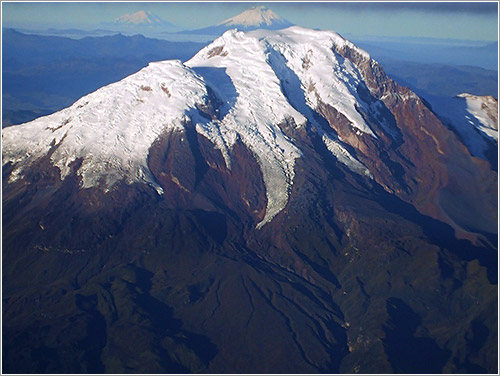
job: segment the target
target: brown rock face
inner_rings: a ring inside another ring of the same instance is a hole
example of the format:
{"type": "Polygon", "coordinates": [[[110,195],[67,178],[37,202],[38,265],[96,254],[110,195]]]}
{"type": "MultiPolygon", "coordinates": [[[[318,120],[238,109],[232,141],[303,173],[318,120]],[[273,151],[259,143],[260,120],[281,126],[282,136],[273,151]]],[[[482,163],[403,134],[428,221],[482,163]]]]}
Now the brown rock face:
{"type": "Polygon", "coordinates": [[[377,136],[376,140],[366,134],[358,135],[355,128],[349,124],[348,120],[328,105],[320,104],[319,112],[344,141],[355,149],[359,158],[369,169],[377,182],[389,192],[414,205],[421,212],[452,225],[461,234],[483,232],[495,233],[496,223],[497,200],[493,193],[497,188],[497,177],[486,162],[470,155],[462,143],[427,107],[422,100],[408,89],[397,84],[388,77],[378,63],[364,57],[354,50],[345,47],[337,51],[341,56],[352,61],[356,65],[365,81],[358,88],[358,95],[368,104],[379,104],[377,113],[374,117],[362,109],[358,109],[377,136]],[[474,213],[469,220],[463,217],[465,213],[474,213]],[[452,208],[450,202],[459,207],[452,208]]]}
{"type": "Polygon", "coordinates": [[[164,192],[163,196],[165,203],[173,208],[180,208],[192,210],[198,209],[223,213],[228,210],[233,211],[247,221],[258,223],[264,216],[267,201],[260,168],[250,151],[239,141],[231,151],[232,166],[229,170],[220,152],[204,137],[196,133],[191,123],[187,123],[185,129],[182,133],[168,133],[159,138],[151,148],[149,156],[149,166],[155,178],[159,183],[164,192]]]}

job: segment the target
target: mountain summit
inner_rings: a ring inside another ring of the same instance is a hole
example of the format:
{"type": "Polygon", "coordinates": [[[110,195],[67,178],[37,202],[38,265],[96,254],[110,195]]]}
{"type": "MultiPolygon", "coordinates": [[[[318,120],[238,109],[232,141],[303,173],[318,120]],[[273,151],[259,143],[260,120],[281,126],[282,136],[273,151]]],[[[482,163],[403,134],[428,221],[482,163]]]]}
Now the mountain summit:
{"type": "Polygon", "coordinates": [[[125,14],[117,18],[112,22],[101,23],[101,27],[123,32],[148,32],[155,31],[159,32],[172,31],[177,31],[179,28],[171,23],[164,20],[150,11],[140,10],[130,14],[125,14]]]}
{"type": "Polygon", "coordinates": [[[236,28],[243,31],[249,31],[259,29],[277,30],[286,28],[292,26],[293,24],[287,20],[279,16],[274,12],[264,6],[254,6],[237,15],[226,20],[216,25],[200,29],[185,31],[183,33],[193,34],[220,35],[230,29],[236,28]]]}
{"type": "Polygon", "coordinates": [[[369,54],[334,32],[311,30],[295,26],[280,30],[227,31],[185,63],[177,60],[154,62],[133,75],[91,93],[60,112],[3,130],[3,370],[9,373],[185,373],[495,373],[497,365],[497,175],[487,161],[472,156],[460,138],[443,124],[416,94],[392,80],[369,54]]]}
{"type": "Polygon", "coordinates": [[[292,25],[292,24],[264,6],[255,6],[245,11],[218,24],[217,26],[224,25],[231,27],[242,28],[256,27],[260,28],[281,29],[292,25]]]}
{"type": "Polygon", "coordinates": [[[127,24],[138,25],[143,24],[147,25],[160,24],[163,22],[159,17],[155,16],[152,12],[148,11],[141,10],[132,14],[126,14],[116,18],[114,22],[120,24],[127,24]]]}

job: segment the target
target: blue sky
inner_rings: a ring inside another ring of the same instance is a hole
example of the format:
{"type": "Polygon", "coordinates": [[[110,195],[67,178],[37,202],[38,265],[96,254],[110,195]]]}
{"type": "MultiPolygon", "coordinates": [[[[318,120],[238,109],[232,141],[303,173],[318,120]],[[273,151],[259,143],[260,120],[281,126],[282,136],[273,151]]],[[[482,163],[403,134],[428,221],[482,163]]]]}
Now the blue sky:
{"type": "Polygon", "coordinates": [[[2,2],[2,20],[4,26],[27,27],[57,27],[92,28],[102,22],[109,22],[126,13],[132,13],[139,10],[149,10],[163,19],[186,29],[200,28],[218,23],[254,5],[265,5],[292,22],[307,27],[334,30],[342,34],[360,36],[419,37],[496,41],[498,29],[498,2],[424,2],[417,3],[407,2],[386,2],[382,3],[370,2],[328,2],[318,3],[306,2],[294,3],[276,2],[272,3],[260,2],[222,2],[218,3],[208,2],[168,2],[142,3],[130,2],[124,3],[110,2],[106,3],[94,2],[54,2],[50,3],[36,2],[29,3],[11,2],[2,2]]]}

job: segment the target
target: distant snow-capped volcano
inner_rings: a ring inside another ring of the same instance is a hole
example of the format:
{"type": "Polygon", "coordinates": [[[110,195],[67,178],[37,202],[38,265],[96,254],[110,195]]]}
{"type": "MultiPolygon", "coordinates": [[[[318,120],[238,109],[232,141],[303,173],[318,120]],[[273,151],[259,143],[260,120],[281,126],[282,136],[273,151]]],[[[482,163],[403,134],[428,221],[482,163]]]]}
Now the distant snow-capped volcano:
{"type": "Polygon", "coordinates": [[[243,12],[220,23],[218,25],[223,25],[235,27],[265,27],[282,26],[287,27],[291,25],[291,23],[279,16],[271,10],[263,6],[257,6],[246,10],[243,12]]]}
{"type": "Polygon", "coordinates": [[[281,17],[271,10],[263,6],[254,6],[235,16],[225,20],[216,25],[200,29],[192,30],[184,32],[190,34],[222,35],[227,30],[235,28],[245,31],[260,29],[278,30],[293,26],[293,23],[281,17]]]}
{"type": "Polygon", "coordinates": [[[156,24],[161,24],[163,21],[159,17],[155,16],[152,12],[148,11],[141,10],[131,14],[126,14],[119,17],[114,20],[115,23],[124,24],[132,24],[134,25],[147,24],[151,25],[156,24]]]}
{"type": "Polygon", "coordinates": [[[122,32],[126,32],[130,30],[137,32],[152,31],[150,30],[161,31],[174,31],[179,30],[179,27],[169,22],[164,20],[150,11],[141,10],[130,14],[125,14],[116,18],[111,22],[102,23],[101,27],[122,32]]]}

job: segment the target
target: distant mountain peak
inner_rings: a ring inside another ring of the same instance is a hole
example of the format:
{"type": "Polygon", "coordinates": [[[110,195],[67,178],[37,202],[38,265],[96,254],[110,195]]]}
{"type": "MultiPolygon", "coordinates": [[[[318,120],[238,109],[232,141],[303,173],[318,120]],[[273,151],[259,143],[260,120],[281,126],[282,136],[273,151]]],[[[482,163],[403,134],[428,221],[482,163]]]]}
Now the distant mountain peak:
{"type": "Polygon", "coordinates": [[[132,30],[136,32],[139,31],[142,33],[152,31],[175,31],[179,30],[179,27],[169,22],[164,20],[150,11],[141,10],[130,14],[125,14],[117,18],[112,22],[102,23],[101,27],[108,29],[128,32],[132,30]]]}
{"type": "Polygon", "coordinates": [[[163,21],[158,17],[149,11],[140,10],[136,12],[131,14],[126,14],[119,17],[114,20],[114,22],[119,24],[138,25],[148,25],[161,24],[163,21]]]}
{"type": "Polygon", "coordinates": [[[247,27],[264,25],[269,26],[275,23],[289,23],[286,20],[276,14],[276,13],[264,6],[254,6],[237,15],[226,20],[217,25],[238,26],[243,26],[247,27]]]}
{"type": "Polygon", "coordinates": [[[221,35],[228,30],[236,28],[243,31],[250,31],[258,29],[278,30],[287,28],[294,25],[293,23],[281,17],[271,10],[264,6],[254,6],[233,17],[230,18],[218,24],[204,28],[186,31],[182,33],[205,35],[221,35]]]}

